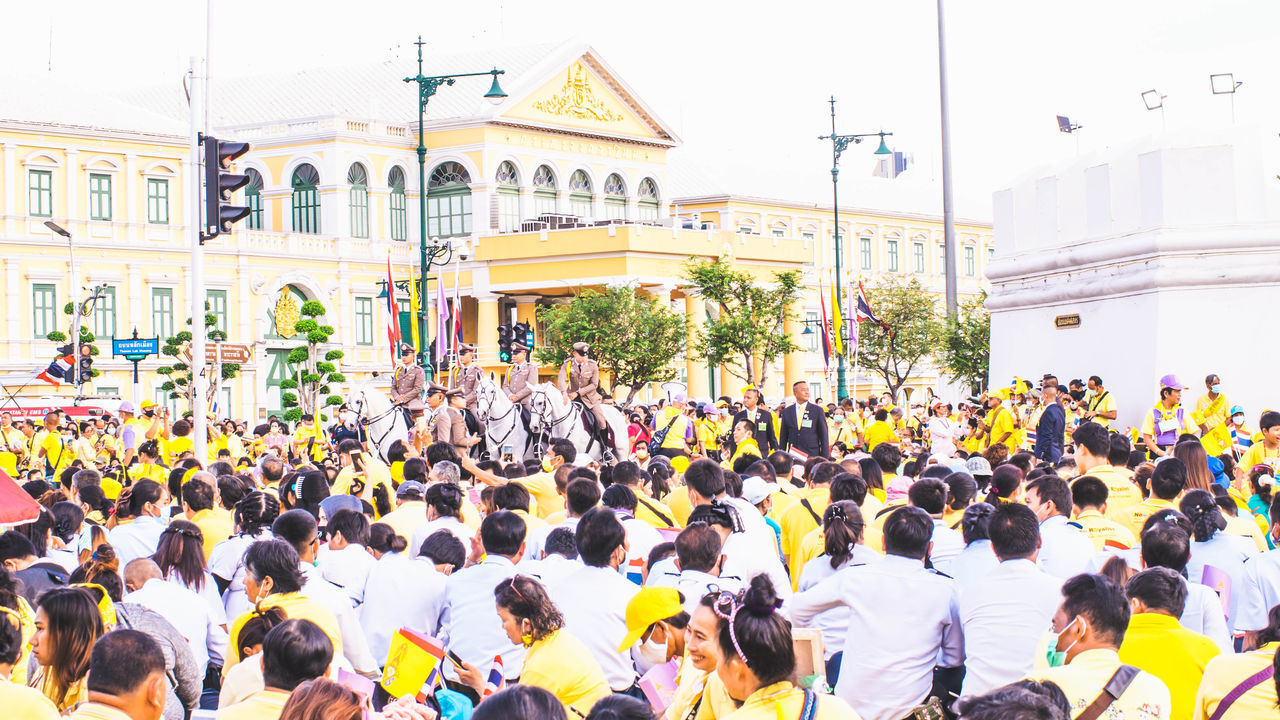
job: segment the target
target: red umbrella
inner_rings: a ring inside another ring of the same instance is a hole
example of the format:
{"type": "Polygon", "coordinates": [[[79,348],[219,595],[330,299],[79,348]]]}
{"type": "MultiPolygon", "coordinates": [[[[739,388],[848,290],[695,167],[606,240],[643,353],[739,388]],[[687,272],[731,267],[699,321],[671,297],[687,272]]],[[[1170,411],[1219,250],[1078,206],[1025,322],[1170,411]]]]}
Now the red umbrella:
{"type": "Polygon", "coordinates": [[[0,529],[5,529],[35,521],[39,517],[42,507],[4,471],[0,469],[0,529]]]}

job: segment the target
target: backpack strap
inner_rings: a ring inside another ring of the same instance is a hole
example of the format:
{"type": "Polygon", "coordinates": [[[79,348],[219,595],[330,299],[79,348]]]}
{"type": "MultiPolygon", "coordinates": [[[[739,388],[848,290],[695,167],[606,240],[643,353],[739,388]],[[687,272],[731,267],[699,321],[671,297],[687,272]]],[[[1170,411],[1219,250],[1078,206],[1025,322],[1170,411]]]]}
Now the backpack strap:
{"type": "Polygon", "coordinates": [[[652,505],[645,499],[637,495],[637,500],[662,521],[665,523],[668,528],[674,527],[674,521],[652,505]]]}
{"type": "Polygon", "coordinates": [[[822,525],[822,518],[814,509],[812,505],[807,498],[801,499],[800,504],[805,508],[821,528],[822,525]]]}
{"type": "Polygon", "coordinates": [[[1256,686],[1272,678],[1274,674],[1274,665],[1268,664],[1264,669],[1246,679],[1234,688],[1220,701],[1209,720],[1220,720],[1233,703],[1256,686]]]}
{"type": "Polygon", "coordinates": [[[817,693],[807,687],[804,691],[804,701],[799,720],[814,720],[817,710],[817,693]]]}
{"type": "Polygon", "coordinates": [[[1127,689],[1141,671],[1134,666],[1122,664],[1115,672],[1105,686],[1102,692],[1081,714],[1077,716],[1076,720],[1097,720],[1127,689]]]}

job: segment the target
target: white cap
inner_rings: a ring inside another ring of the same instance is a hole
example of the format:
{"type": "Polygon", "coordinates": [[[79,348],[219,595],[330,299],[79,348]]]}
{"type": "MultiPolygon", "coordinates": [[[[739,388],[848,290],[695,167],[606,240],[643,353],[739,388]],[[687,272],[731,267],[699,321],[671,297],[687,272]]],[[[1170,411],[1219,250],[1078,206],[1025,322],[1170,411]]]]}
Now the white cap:
{"type": "Polygon", "coordinates": [[[743,500],[745,500],[753,505],[757,505],[765,499],[778,491],[779,487],[777,483],[767,482],[761,477],[751,476],[743,479],[743,484],[741,496],[743,500]]]}

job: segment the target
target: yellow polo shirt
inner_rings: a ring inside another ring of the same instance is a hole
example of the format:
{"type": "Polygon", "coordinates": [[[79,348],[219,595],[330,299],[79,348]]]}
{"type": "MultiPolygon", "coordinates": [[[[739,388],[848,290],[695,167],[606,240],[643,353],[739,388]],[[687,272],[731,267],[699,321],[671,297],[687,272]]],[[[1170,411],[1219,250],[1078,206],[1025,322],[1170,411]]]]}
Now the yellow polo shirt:
{"type": "Polygon", "coordinates": [[[714,720],[727,717],[737,710],[737,705],[728,694],[727,690],[716,672],[706,672],[696,669],[686,655],[683,659],[677,678],[678,686],[665,717],[677,720],[714,720]],[[696,713],[689,719],[689,713],[695,703],[699,703],[696,713]]]}
{"type": "MultiPolygon", "coordinates": [[[[1074,718],[1096,699],[1122,662],[1116,650],[1100,648],[1081,652],[1068,664],[1060,667],[1035,669],[1028,675],[1028,679],[1044,682],[1051,681],[1058,685],[1066,695],[1074,718]]],[[[1144,720],[1168,720],[1171,716],[1171,694],[1164,682],[1147,671],[1138,674],[1123,694],[1112,703],[1107,717],[1144,720]]]]}
{"type": "MultiPolygon", "coordinates": [[[[1086,405],[1087,409],[1096,412],[1116,412],[1116,407],[1114,397],[1108,390],[1104,395],[1091,397],[1086,405]]],[[[1109,429],[1112,420],[1108,418],[1095,416],[1092,421],[1109,429]]]]}
{"type": "Polygon", "coordinates": [[[1231,403],[1225,394],[1221,394],[1215,399],[1210,399],[1209,394],[1206,393],[1198,398],[1195,409],[1198,415],[1203,416],[1203,424],[1210,430],[1226,421],[1231,403]]]}
{"type": "MultiPolygon", "coordinates": [[[[1154,437],[1158,437],[1155,421],[1155,410],[1158,408],[1162,414],[1170,419],[1176,420],[1178,407],[1168,410],[1157,404],[1154,408],[1145,409],[1139,435],[1150,435],[1154,437]]],[[[1193,419],[1191,411],[1184,409],[1182,415],[1183,420],[1182,427],[1177,431],[1181,433],[1199,435],[1199,427],[1193,419]]]]}
{"type": "Polygon", "coordinates": [[[47,461],[48,465],[52,467],[55,475],[68,467],[75,458],[71,443],[65,440],[60,433],[50,433],[46,431],[38,446],[45,450],[45,457],[42,462],[47,461]]]}
{"type": "Polygon", "coordinates": [[[1196,694],[1208,662],[1222,652],[1215,643],[1205,636],[1182,627],[1177,618],[1157,613],[1140,613],[1132,616],[1119,651],[1120,661],[1150,673],[1162,681],[1171,693],[1173,720],[1191,720],[1196,694]]]}
{"type": "Polygon", "coordinates": [[[1128,549],[1138,545],[1135,534],[1127,528],[1102,516],[1097,510],[1087,510],[1074,516],[1073,521],[1080,525],[1094,545],[1096,551],[1102,551],[1108,546],[1115,548],[1128,549]]]}
{"type": "Polygon", "coordinates": [[[1130,530],[1135,538],[1140,537],[1143,525],[1150,516],[1164,509],[1178,509],[1176,502],[1162,500],[1153,496],[1134,506],[1117,510],[1113,510],[1108,513],[1108,518],[1130,530]]]}
{"type": "MultiPolygon", "coordinates": [[[[1253,651],[1239,654],[1221,654],[1209,660],[1197,692],[1192,716],[1194,720],[1206,720],[1212,716],[1225,696],[1246,679],[1272,665],[1274,656],[1280,648],[1280,643],[1269,643],[1253,651]]],[[[1224,714],[1222,720],[1250,720],[1267,717],[1276,713],[1277,697],[1274,681],[1268,679],[1255,686],[1236,700],[1224,714]]]]}
{"type": "MultiPolygon", "coordinates": [[[[325,607],[298,593],[274,593],[261,600],[259,604],[260,608],[281,607],[289,619],[306,619],[312,621],[322,629],[332,642],[335,657],[341,656],[343,652],[340,629],[334,615],[325,607]]],[[[226,658],[227,661],[223,671],[224,676],[231,667],[240,661],[237,651],[239,633],[245,624],[253,615],[252,610],[242,614],[233,621],[230,631],[229,651],[226,658]]]]}
{"type": "Polygon", "coordinates": [[[553,473],[541,472],[529,476],[511,479],[512,481],[524,487],[536,502],[536,513],[539,518],[545,518],[552,513],[565,510],[565,500],[557,491],[553,473]]]}
{"type": "MultiPolygon", "coordinates": [[[[135,482],[146,479],[152,480],[161,484],[167,486],[169,472],[170,468],[154,463],[144,463],[138,462],[128,467],[127,470],[131,482],[135,482]]],[[[104,486],[104,495],[106,491],[104,486]]]]}
{"type": "Polygon", "coordinates": [[[4,707],[6,716],[26,720],[56,720],[60,717],[57,707],[39,691],[14,682],[0,681],[0,707],[4,707]]]}
{"type": "Polygon", "coordinates": [[[802,566],[796,564],[799,560],[801,542],[805,535],[821,526],[820,520],[828,505],[830,492],[829,487],[823,486],[807,490],[802,497],[783,514],[781,521],[781,542],[783,553],[789,558],[788,565],[792,577],[797,577],[802,566]]]}
{"type": "Polygon", "coordinates": [[[230,537],[234,529],[234,520],[229,512],[220,508],[198,511],[190,517],[190,521],[200,528],[203,538],[203,550],[207,562],[214,546],[230,537]]]}
{"type": "Polygon", "coordinates": [[[597,701],[612,694],[603,672],[595,659],[583,643],[567,631],[561,629],[534,643],[527,649],[520,679],[521,684],[540,687],[552,693],[565,707],[566,714],[570,717],[586,716],[597,701]]]}
{"type": "Polygon", "coordinates": [[[242,701],[217,710],[216,720],[278,720],[284,707],[290,696],[288,692],[264,689],[252,694],[242,701]]]}
{"type": "Polygon", "coordinates": [[[1103,482],[1108,488],[1107,506],[1110,511],[1116,511],[1123,510],[1138,504],[1143,500],[1141,490],[1132,480],[1133,472],[1124,467],[1113,466],[1108,464],[1098,466],[1082,473],[1081,476],[1092,476],[1103,482]]]}
{"type": "MultiPolygon", "coordinates": [[[[730,716],[734,720],[776,720],[780,718],[799,718],[803,709],[805,697],[805,692],[788,681],[783,681],[760,688],[750,695],[738,710],[730,716]]],[[[818,694],[814,720],[860,720],[860,716],[842,699],[833,695],[818,694]]]]}
{"type": "Polygon", "coordinates": [[[1006,444],[1011,454],[1018,451],[1017,441],[1012,412],[1008,409],[1003,407],[996,411],[996,416],[992,422],[987,444],[987,448],[995,444],[1006,444]],[[996,442],[1007,433],[1010,435],[1001,443],[996,442]]]}
{"type": "MultiPolygon", "coordinates": [[[[680,523],[675,519],[673,511],[662,502],[637,491],[637,505],[635,517],[658,529],[665,529],[670,527],[681,528],[680,523]],[[657,516],[659,512],[671,521],[670,525],[657,516]]],[[[547,522],[551,522],[549,516],[547,522]]]]}
{"type": "Polygon", "coordinates": [[[868,453],[878,445],[887,442],[893,444],[898,443],[898,437],[892,426],[886,421],[875,421],[866,427],[864,434],[864,441],[868,453]]]}
{"type": "Polygon", "coordinates": [[[322,430],[317,427],[307,427],[299,424],[291,437],[291,443],[300,457],[307,455],[307,445],[314,438],[315,442],[311,444],[310,460],[320,461],[324,459],[327,443],[322,430]]]}
{"type": "Polygon", "coordinates": [[[174,465],[182,454],[193,449],[194,445],[194,439],[189,435],[181,437],[173,437],[163,442],[163,450],[167,460],[170,465],[174,465]]]}
{"type": "Polygon", "coordinates": [[[692,511],[692,507],[688,495],[688,487],[681,485],[676,487],[667,495],[666,500],[667,507],[671,509],[674,518],[681,527],[687,525],[688,519],[692,511]]]}
{"type": "Polygon", "coordinates": [[[1267,465],[1275,469],[1280,468],[1280,447],[1269,449],[1260,441],[1250,446],[1243,455],[1238,466],[1247,473],[1254,465],[1267,465]]]}

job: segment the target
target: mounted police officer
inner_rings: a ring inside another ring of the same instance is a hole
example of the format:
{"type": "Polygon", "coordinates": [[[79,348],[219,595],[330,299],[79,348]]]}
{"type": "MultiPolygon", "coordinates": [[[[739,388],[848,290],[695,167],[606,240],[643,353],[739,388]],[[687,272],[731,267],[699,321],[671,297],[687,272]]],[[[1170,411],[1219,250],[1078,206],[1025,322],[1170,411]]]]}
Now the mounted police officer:
{"type": "Polygon", "coordinates": [[[512,365],[508,368],[507,379],[502,388],[512,402],[522,405],[526,410],[530,407],[532,388],[538,381],[538,367],[528,360],[528,347],[521,342],[512,342],[512,365]]]}
{"type": "Polygon", "coordinates": [[[596,440],[601,443],[604,454],[608,455],[611,448],[609,438],[609,426],[603,408],[603,400],[598,390],[599,380],[599,370],[597,362],[588,357],[590,346],[584,342],[577,342],[572,347],[572,356],[567,360],[562,368],[558,379],[560,389],[567,399],[580,401],[594,416],[597,422],[596,440]]]}
{"type": "Polygon", "coordinates": [[[416,417],[422,414],[425,407],[422,400],[422,394],[426,386],[425,370],[417,364],[414,348],[408,344],[401,344],[401,364],[396,366],[391,385],[391,397],[393,404],[402,407],[408,416],[409,425],[412,426],[416,417]]]}

